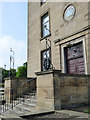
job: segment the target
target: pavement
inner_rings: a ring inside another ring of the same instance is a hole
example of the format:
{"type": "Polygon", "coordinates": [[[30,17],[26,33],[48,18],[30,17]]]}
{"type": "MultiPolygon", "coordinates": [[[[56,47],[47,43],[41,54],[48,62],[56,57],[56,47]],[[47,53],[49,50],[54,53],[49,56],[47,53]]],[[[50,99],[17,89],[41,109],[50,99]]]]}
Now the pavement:
{"type": "MultiPolygon", "coordinates": [[[[51,114],[51,111],[48,112],[47,110],[47,112],[43,111],[45,112],[41,111],[42,112],[38,111],[40,112],[36,111],[38,112],[34,114],[33,112],[33,118],[66,118],[64,119],[67,120],[65,119],[75,120],[73,119],[77,120],[78,118],[81,119],[86,120],[90,120],[90,115],[85,113],[73,111],[71,110],[55,110],[54,113],[51,114]],[[39,117],[38,116],[39,113],[39,117]]],[[[10,113],[12,114],[8,113],[4,116],[0,115],[0,120],[10,120],[8,119],[12,120],[16,119],[14,120],[26,120],[24,119],[28,120],[31,118],[30,115],[26,118],[25,119],[19,117],[12,113],[10,113]]]]}
{"type": "Polygon", "coordinates": [[[72,117],[79,118],[85,118],[89,120],[90,120],[90,114],[85,113],[81,112],[78,112],[70,110],[62,110],[58,111],[54,111],[62,114],[67,114],[72,117]]]}

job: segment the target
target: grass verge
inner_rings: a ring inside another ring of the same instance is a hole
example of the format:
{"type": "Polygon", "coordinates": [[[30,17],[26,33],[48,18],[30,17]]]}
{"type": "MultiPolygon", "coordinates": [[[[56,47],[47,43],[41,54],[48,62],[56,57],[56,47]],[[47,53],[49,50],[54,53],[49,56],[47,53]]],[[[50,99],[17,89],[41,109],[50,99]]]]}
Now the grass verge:
{"type": "Polygon", "coordinates": [[[86,113],[90,114],[90,109],[86,110],[83,112],[86,113]]]}

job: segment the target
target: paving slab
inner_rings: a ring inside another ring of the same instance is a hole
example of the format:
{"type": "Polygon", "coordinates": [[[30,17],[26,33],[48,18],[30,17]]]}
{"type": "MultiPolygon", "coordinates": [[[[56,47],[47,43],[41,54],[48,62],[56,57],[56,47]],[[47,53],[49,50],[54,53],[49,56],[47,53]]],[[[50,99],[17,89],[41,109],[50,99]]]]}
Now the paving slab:
{"type": "Polygon", "coordinates": [[[81,118],[79,117],[84,118],[89,118],[89,114],[85,113],[79,112],[68,110],[62,110],[58,111],[54,111],[57,112],[62,113],[69,114],[69,116],[75,116],[77,118],[81,118]]]}

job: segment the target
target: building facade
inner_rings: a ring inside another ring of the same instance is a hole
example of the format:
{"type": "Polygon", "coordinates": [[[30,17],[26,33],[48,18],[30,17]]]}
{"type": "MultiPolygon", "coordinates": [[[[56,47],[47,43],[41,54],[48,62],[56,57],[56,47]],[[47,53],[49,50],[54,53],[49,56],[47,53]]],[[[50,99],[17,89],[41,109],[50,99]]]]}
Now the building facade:
{"type": "Polygon", "coordinates": [[[46,65],[48,68],[48,70],[53,66],[54,69],[61,70],[61,73],[82,74],[90,74],[90,8],[89,10],[90,3],[86,2],[69,2],[49,2],[45,0],[41,1],[43,2],[29,2],[28,5],[28,77],[36,77],[35,72],[44,71],[46,70],[46,65]],[[46,47],[46,43],[47,41],[47,45],[46,47]],[[48,58],[48,63],[47,61],[48,58]]]}

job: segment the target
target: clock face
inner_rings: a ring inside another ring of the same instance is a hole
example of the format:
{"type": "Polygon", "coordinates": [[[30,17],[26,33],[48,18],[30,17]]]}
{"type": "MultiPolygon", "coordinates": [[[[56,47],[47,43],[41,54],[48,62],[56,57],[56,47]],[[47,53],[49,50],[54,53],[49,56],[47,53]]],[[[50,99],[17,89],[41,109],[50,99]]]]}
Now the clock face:
{"type": "Polygon", "coordinates": [[[64,15],[64,19],[68,21],[72,19],[74,17],[75,13],[75,7],[72,5],[71,5],[67,6],[67,8],[65,10],[64,15]]]}

